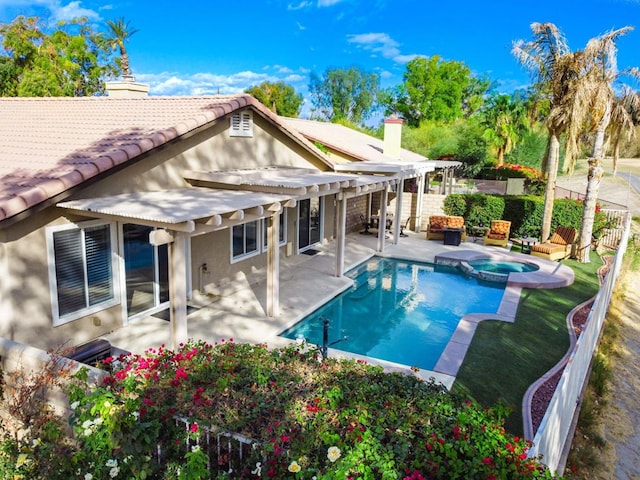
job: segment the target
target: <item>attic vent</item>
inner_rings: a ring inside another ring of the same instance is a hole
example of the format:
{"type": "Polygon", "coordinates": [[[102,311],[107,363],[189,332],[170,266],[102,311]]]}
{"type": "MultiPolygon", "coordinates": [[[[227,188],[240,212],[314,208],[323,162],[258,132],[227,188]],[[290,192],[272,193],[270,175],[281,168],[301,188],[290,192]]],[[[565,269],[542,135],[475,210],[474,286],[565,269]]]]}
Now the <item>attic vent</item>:
{"type": "Polygon", "coordinates": [[[253,137],[253,130],[252,111],[244,111],[242,112],[237,112],[232,115],[230,119],[230,136],[253,137]]]}

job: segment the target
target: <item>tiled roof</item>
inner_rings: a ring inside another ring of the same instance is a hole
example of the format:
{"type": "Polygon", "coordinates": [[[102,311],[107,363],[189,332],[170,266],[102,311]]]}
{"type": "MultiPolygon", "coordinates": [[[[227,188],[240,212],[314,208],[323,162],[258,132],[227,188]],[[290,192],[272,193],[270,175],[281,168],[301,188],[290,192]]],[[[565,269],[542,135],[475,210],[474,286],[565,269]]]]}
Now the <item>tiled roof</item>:
{"type": "Polygon", "coordinates": [[[371,136],[339,124],[292,118],[282,118],[302,134],[312,141],[317,141],[327,146],[350,156],[357,160],[391,164],[399,162],[419,162],[427,159],[423,156],[405,149],[401,149],[401,156],[399,160],[388,156],[383,153],[383,141],[371,136]]]}
{"type": "Polygon", "coordinates": [[[110,98],[106,97],[44,98],[0,98],[0,223],[65,192],[106,171],[236,110],[250,105],[296,141],[328,163],[326,157],[301,135],[248,94],[231,96],[110,98]]]}

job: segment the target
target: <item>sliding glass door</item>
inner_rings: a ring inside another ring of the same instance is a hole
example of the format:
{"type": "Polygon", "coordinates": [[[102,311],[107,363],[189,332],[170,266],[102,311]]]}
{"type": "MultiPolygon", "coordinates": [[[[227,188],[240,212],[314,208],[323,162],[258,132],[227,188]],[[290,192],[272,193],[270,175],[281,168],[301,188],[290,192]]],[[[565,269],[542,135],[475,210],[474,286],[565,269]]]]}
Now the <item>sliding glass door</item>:
{"type": "Polygon", "coordinates": [[[131,224],[123,224],[123,242],[126,284],[127,316],[130,317],[158,309],[161,305],[169,301],[168,262],[168,249],[166,245],[155,247],[149,243],[149,234],[153,228],[144,226],[131,224]]]}
{"type": "Polygon", "coordinates": [[[298,227],[298,251],[300,252],[308,249],[314,245],[320,243],[322,236],[322,221],[323,217],[322,210],[322,198],[312,198],[298,201],[299,206],[298,227]]]}

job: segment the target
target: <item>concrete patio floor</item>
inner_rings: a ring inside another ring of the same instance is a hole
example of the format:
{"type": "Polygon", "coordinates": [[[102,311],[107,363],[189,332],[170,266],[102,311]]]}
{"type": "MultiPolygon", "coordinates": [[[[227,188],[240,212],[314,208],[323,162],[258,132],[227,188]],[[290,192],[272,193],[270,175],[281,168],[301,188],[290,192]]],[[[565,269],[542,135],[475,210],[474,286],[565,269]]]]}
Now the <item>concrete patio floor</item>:
{"type": "MultiPolygon", "coordinates": [[[[228,340],[245,343],[265,343],[271,347],[282,346],[292,342],[277,335],[350,286],[352,282],[348,277],[336,278],[335,241],[313,249],[319,252],[314,255],[300,255],[280,258],[280,314],[276,319],[265,316],[266,280],[251,283],[243,278],[237,279],[236,289],[213,296],[205,295],[193,297],[188,303],[193,308],[188,316],[188,337],[213,343],[228,340]]],[[[485,247],[480,239],[475,243],[472,236],[458,246],[443,245],[442,241],[425,240],[425,234],[409,233],[409,237],[401,237],[397,246],[387,241],[381,256],[428,263],[465,261],[482,258],[525,261],[539,265],[539,271],[528,273],[511,273],[498,313],[475,313],[462,318],[454,334],[433,371],[413,372],[425,380],[433,378],[450,388],[461,365],[478,323],[486,318],[513,322],[516,314],[521,288],[555,288],[573,283],[573,271],[563,264],[513,252],[501,247],[485,247]]],[[[145,350],[171,344],[169,322],[155,316],[146,316],[104,336],[116,347],[136,353],[144,353],[145,350]]],[[[345,254],[345,272],[376,254],[377,236],[354,233],[347,236],[345,254]]],[[[411,372],[409,367],[329,349],[329,355],[363,359],[391,370],[411,372]]]]}

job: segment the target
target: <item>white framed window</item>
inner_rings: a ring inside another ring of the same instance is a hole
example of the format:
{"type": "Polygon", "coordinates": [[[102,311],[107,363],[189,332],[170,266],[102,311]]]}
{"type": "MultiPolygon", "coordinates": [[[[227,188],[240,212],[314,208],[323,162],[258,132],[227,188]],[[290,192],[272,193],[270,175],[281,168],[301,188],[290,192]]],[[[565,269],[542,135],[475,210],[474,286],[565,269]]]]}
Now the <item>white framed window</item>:
{"type": "Polygon", "coordinates": [[[118,304],[118,289],[115,284],[116,275],[115,234],[115,224],[98,221],[81,223],[80,225],[72,224],[47,228],[46,232],[53,320],[54,327],[118,304]]]}
{"type": "Polygon", "coordinates": [[[244,110],[246,111],[237,112],[233,113],[230,118],[230,127],[229,132],[230,136],[235,137],[253,137],[253,116],[251,110],[244,110]]]}
{"type": "MultiPolygon", "coordinates": [[[[283,208],[281,213],[279,217],[279,238],[278,242],[279,246],[285,245],[287,236],[286,235],[286,210],[288,209],[283,208]]],[[[263,251],[267,251],[267,219],[261,220],[263,233],[262,235],[263,241],[262,245],[263,251]]]]}
{"type": "Polygon", "coordinates": [[[256,255],[260,253],[259,235],[260,225],[261,221],[255,220],[244,224],[236,225],[231,228],[231,262],[233,263],[256,255]]]}

